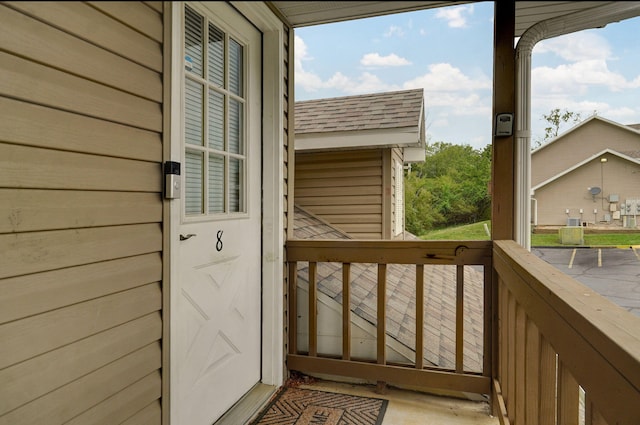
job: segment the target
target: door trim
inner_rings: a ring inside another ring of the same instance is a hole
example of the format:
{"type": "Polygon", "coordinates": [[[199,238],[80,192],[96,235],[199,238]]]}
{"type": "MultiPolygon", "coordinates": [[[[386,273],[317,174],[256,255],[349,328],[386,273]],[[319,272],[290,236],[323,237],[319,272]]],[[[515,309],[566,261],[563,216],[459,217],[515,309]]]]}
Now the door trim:
{"type": "MultiPolygon", "coordinates": [[[[284,63],[284,25],[263,2],[230,2],[233,6],[260,30],[263,36],[263,57],[270,57],[268,62],[263,61],[262,82],[263,97],[262,114],[262,211],[262,344],[261,382],[267,385],[280,386],[284,380],[284,231],[284,135],[284,76],[282,68],[284,63]]],[[[179,56],[181,40],[182,23],[180,11],[185,2],[164,2],[164,64],[165,74],[163,83],[165,88],[163,127],[165,136],[163,149],[164,161],[179,161],[181,157],[181,144],[172,142],[181,138],[180,119],[181,110],[180,95],[180,68],[183,64],[179,56]]],[[[171,344],[172,316],[176,302],[171,283],[177,279],[177,257],[171,249],[173,244],[178,243],[178,229],[181,212],[181,200],[164,200],[163,243],[164,248],[163,281],[163,339],[169,348],[163,350],[162,423],[166,425],[171,423],[171,401],[173,390],[171,384],[175,372],[171,367],[173,345],[171,344]]]]}

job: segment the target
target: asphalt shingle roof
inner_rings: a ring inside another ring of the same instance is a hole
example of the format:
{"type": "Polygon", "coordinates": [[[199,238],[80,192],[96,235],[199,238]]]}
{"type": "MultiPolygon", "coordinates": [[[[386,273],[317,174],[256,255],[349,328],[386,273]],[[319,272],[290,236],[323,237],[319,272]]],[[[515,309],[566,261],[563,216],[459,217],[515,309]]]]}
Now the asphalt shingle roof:
{"type": "Polygon", "coordinates": [[[415,89],[401,91],[331,98],[295,102],[295,134],[384,129],[414,127],[419,127],[423,110],[423,89],[415,89]]]}
{"type": "MultiPolygon", "coordinates": [[[[449,369],[455,369],[456,266],[443,265],[425,266],[425,311],[424,346],[425,360],[434,366],[449,369]]],[[[387,268],[387,335],[415,351],[415,293],[415,267],[410,265],[389,264],[387,268]]],[[[483,324],[482,308],[483,302],[483,272],[469,266],[464,268],[465,295],[464,318],[464,369],[476,372],[482,371],[483,324]]],[[[375,326],[377,322],[376,312],[377,298],[377,264],[351,264],[351,311],[375,326]]],[[[302,208],[296,206],[294,216],[294,237],[298,239],[351,239],[346,235],[302,208]]],[[[320,291],[342,305],[342,271],[340,263],[319,263],[317,269],[317,284],[320,291]]],[[[308,265],[299,263],[298,280],[308,284],[308,265]]]]}

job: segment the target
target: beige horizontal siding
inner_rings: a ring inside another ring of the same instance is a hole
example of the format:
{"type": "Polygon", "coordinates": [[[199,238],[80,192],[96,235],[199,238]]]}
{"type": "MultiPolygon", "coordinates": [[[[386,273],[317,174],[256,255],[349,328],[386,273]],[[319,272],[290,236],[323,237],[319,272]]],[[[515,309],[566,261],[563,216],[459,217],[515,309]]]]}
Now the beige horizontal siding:
{"type": "Polygon", "coordinates": [[[159,314],[156,312],[80,340],[75,344],[71,344],[43,354],[0,371],[0,381],[5,383],[0,389],[0,414],[10,411],[57,388],[59,382],[63,379],[75,380],[107,364],[136,350],[142,345],[147,345],[161,338],[161,319],[159,314]]]}
{"type": "Polygon", "coordinates": [[[135,128],[85,116],[10,99],[0,97],[0,114],[3,118],[0,122],[0,142],[4,142],[46,148],[156,162],[160,162],[162,158],[162,142],[160,133],[135,128]]]}
{"type": "MultiPolygon", "coordinates": [[[[331,185],[336,188],[345,186],[354,187],[382,187],[382,175],[371,175],[373,176],[357,177],[351,177],[347,179],[332,180],[331,185]]],[[[295,183],[296,188],[300,187],[303,188],[312,188],[317,187],[322,188],[326,187],[327,182],[322,179],[314,179],[310,178],[299,182],[297,180],[295,183]]]]}
{"type": "Polygon", "coordinates": [[[361,214],[363,213],[355,215],[337,215],[325,214],[323,218],[331,223],[341,224],[360,223],[362,224],[367,223],[381,223],[381,214],[361,214]]]}
{"type": "Polygon", "coordinates": [[[161,44],[163,37],[163,29],[161,16],[162,8],[162,2],[140,2],[142,3],[123,1],[93,1],[88,4],[119,21],[133,28],[161,44]],[[149,8],[161,13],[154,14],[149,12],[149,8]]]}
{"type": "Polygon", "coordinates": [[[145,224],[110,227],[102,227],[68,230],[61,230],[0,235],[0,278],[39,272],[125,257],[160,251],[162,246],[162,237],[160,224],[145,224]]]}
{"type": "Polygon", "coordinates": [[[302,196],[297,199],[299,204],[308,207],[319,205],[325,205],[329,206],[333,205],[340,206],[353,203],[358,204],[379,204],[382,200],[382,196],[363,196],[354,195],[350,196],[338,196],[316,197],[311,196],[309,197],[302,196]]]}
{"type": "Polygon", "coordinates": [[[361,150],[353,151],[308,153],[296,153],[295,184],[295,202],[301,206],[355,238],[378,239],[382,237],[383,179],[383,171],[382,150],[361,150]]]}
{"type": "Polygon", "coordinates": [[[141,3],[143,3],[147,6],[160,13],[163,11],[163,2],[161,1],[145,1],[141,3]]]}
{"type": "MultiPolygon", "coordinates": [[[[138,381],[68,422],[64,425],[95,425],[111,423],[119,425],[122,421],[136,416],[142,406],[156,406],[156,400],[162,395],[160,394],[161,375],[159,371],[155,371],[138,381]]],[[[156,415],[153,422],[145,422],[147,423],[159,423],[159,419],[156,415]]],[[[142,424],[143,422],[136,422],[136,424],[142,424]]]]}
{"type": "Polygon", "coordinates": [[[142,316],[161,309],[161,292],[159,284],[153,283],[148,285],[62,308],[34,316],[4,324],[0,329],[0,338],[3,342],[0,352],[0,369],[21,361],[41,354],[142,316]]]}
{"type": "Polygon", "coordinates": [[[150,162],[75,153],[0,143],[0,179],[5,187],[87,190],[113,190],[159,192],[162,188],[162,181],[159,164],[150,162]]]}
{"type": "Polygon", "coordinates": [[[351,185],[351,186],[320,187],[305,187],[304,190],[305,195],[309,197],[322,197],[327,196],[331,197],[346,196],[381,196],[382,192],[382,187],[377,185],[361,186],[356,186],[351,185]]]}
{"type": "MultiPolygon", "coordinates": [[[[147,8],[147,13],[142,15],[138,14],[137,20],[128,19],[126,24],[118,21],[88,4],[81,2],[49,2],[45,5],[41,2],[31,2],[16,1],[5,3],[10,7],[55,27],[59,28],[79,39],[85,40],[97,46],[127,58],[132,62],[141,64],[158,72],[162,71],[162,57],[161,38],[157,35],[162,28],[162,15],[151,8],[147,8]],[[148,29],[150,20],[156,21],[152,29],[148,29]]],[[[123,2],[130,8],[134,8],[135,2],[123,2]]],[[[131,13],[130,18],[135,17],[131,13]]]]}
{"type": "Polygon", "coordinates": [[[0,383],[0,424],[161,424],[163,300],[162,287],[163,202],[162,198],[163,106],[162,3],[114,2],[4,2],[0,6],[0,383]]]}
{"type": "Polygon", "coordinates": [[[160,402],[156,400],[132,416],[120,425],[150,425],[159,424],[161,421],[161,417],[162,411],[160,402]]]}
{"type": "Polygon", "coordinates": [[[157,193],[135,192],[71,191],[28,189],[0,189],[0,197],[3,201],[0,205],[0,233],[4,233],[76,228],[143,223],[151,221],[158,222],[162,221],[162,202],[157,193]]]}
{"type": "Polygon", "coordinates": [[[144,99],[137,96],[42,65],[4,52],[0,52],[0,96],[10,97],[59,109],[95,117],[154,131],[162,131],[162,117],[160,105],[156,102],[144,99]],[[45,80],[42,75],[48,76],[45,80]]]}
{"type": "Polygon", "coordinates": [[[152,70],[113,53],[105,50],[44,23],[34,20],[15,10],[0,5],[0,48],[10,53],[19,53],[28,57],[37,57],[38,61],[52,67],[123,90],[136,95],[159,102],[162,95],[162,82],[158,70],[152,70]]]}
{"type": "Polygon", "coordinates": [[[161,280],[161,258],[158,252],[77,266],[40,272],[4,279],[0,285],[0,323],[4,323],[46,312],[70,305],[138,287],[161,280]]]}
{"type": "Polygon", "coordinates": [[[327,179],[344,178],[371,176],[377,176],[381,173],[379,167],[360,167],[357,169],[348,168],[350,164],[346,164],[342,167],[329,167],[328,164],[325,168],[316,170],[306,170],[302,168],[298,169],[298,165],[296,165],[296,176],[298,176],[302,179],[313,178],[323,178],[327,179]]]}
{"type": "MultiPolygon", "coordinates": [[[[159,342],[155,342],[140,349],[68,384],[0,417],[0,425],[45,424],[62,424],[72,419],[76,416],[104,401],[150,374],[157,372],[161,365],[161,348],[159,342]]],[[[117,410],[111,412],[117,415],[117,410]]]]}

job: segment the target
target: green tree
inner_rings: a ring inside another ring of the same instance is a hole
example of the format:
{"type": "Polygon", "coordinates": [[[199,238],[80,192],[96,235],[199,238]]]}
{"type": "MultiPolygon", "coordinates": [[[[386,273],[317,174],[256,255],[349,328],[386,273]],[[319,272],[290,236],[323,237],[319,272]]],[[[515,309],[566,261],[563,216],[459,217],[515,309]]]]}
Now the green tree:
{"type": "Polygon", "coordinates": [[[562,111],[558,108],[553,108],[549,114],[543,114],[542,117],[547,123],[547,127],[545,127],[545,134],[542,140],[536,141],[535,146],[536,148],[558,136],[561,126],[566,123],[570,122],[574,124],[581,120],[581,114],[565,109],[562,111]]]}
{"type": "Polygon", "coordinates": [[[489,144],[482,152],[467,145],[457,145],[441,142],[427,145],[425,162],[418,164],[414,164],[405,179],[405,213],[407,230],[418,235],[430,230],[455,225],[472,223],[490,218],[490,197],[487,190],[491,171],[491,148],[489,144]]]}

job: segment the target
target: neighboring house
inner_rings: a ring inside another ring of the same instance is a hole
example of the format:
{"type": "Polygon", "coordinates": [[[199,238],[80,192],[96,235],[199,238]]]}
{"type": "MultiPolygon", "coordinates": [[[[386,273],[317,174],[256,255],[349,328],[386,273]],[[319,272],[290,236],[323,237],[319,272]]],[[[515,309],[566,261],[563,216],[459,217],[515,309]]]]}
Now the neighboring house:
{"type": "Polygon", "coordinates": [[[596,225],[608,225],[616,227],[636,228],[639,223],[637,219],[640,214],[640,125],[625,126],[599,116],[595,114],[531,153],[532,219],[533,225],[585,226],[596,225]]]}
{"type": "MultiPolygon", "coordinates": [[[[403,170],[406,163],[423,161],[425,156],[424,100],[422,89],[410,90],[296,102],[295,213],[294,237],[302,239],[412,239],[416,237],[404,231],[403,170]]],[[[425,361],[433,367],[455,368],[455,339],[449,330],[455,329],[455,267],[440,265],[425,268],[427,322],[425,326],[425,361]]],[[[388,274],[388,290],[389,296],[387,332],[387,346],[393,362],[412,363],[415,358],[415,305],[410,302],[415,296],[415,266],[393,265],[388,274]]],[[[375,358],[376,324],[376,264],[354,265],[351,298],[354,356],[361,358],[375,358]]],[[[341,331],[339,323],[342,302],[341,269],[338,264],[318,264],[318,282],[321,322],[319,348],[323,353],[335,355],[341,351],[341,331]]],[[[476,372],[482,369],[482,273],[467,267],[468,296],[471,301],[465,305],[469,325],[466,329],[467,338],[473,340],[465,354],[465,367],[476,372]]],[[[307,312],[304,296],[299,299],[299,328],[298,348],[304,352],[307,342],[307,312]]],[[[308,267],[303,267],[298,274],[299,290],[306,295],[308,280],[308,267]]]]}
{"type": "Polygon", "coordinates": [[[295,202],[355,238],[368,239],[402,239],[404,230],[404,194],[403,175],[404,165],[413,162],[425,161],[425,147],[424,98],[422,89],[409,90],[295,102],[295,133],[296,137],[295,158],[295,202]]]}

